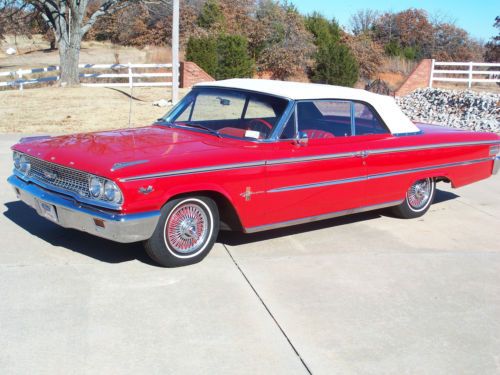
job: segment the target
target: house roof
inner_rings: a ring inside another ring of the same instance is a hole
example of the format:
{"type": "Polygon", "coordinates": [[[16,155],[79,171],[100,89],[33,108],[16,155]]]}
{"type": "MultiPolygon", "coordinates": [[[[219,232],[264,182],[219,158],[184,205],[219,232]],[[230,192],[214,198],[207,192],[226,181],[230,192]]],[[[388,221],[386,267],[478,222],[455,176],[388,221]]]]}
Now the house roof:
{"type": "Polygon", "coordinates": [[[230,79],[219,81],[207,82],[196,84],[195,87],[210,87],[231,88],[244,90],[268,94],[294,100],[336,99],[345,100],[353,100],[365,102],[373,106],[389,128],[393,134],[406,133],[415,133],[420,131],[414,123],[409,120],[396,103],[394,98],[369,92],[365,90],[330,85],[309,83],[256,79],[230,79]]]}

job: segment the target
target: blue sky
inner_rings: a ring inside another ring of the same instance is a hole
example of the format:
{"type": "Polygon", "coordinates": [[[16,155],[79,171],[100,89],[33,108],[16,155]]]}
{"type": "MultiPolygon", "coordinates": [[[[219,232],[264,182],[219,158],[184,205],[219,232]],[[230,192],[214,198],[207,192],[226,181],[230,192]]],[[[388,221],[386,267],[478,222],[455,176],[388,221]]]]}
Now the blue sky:
{"type": "Polygon", "coordinates": [[[381,11],[398,11],[410,8],[417,8],[426,10],[430,14],[437,14],[444,15],[445,19],[454,20],[457,26],[461,27],[468,31],[472,37],[485,39],[485,41],[497,34],[493,26],[495,16],[500,16],[500,0],[481,0],[477,1],[451,0],[423,0],[417,1],[403,0],[381,1],[359,0],[337,1],[305,0],[292,0],[291,2],[296,5],[301,13],[310,13],[314,11],[318,11],[329,18],[335,17],[342,26],[348,26],[350,17],[356,10],[369,8],[381,11]]]}

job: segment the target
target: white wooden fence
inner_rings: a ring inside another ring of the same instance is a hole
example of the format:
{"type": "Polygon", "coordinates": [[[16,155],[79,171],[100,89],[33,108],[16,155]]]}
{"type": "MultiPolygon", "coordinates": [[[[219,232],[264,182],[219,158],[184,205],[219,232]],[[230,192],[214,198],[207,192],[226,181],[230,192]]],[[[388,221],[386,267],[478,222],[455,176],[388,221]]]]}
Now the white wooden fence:
{"type": "MultiPolygon", "coordinates": [[[[80,76],[82,82],[82,86],[99,87],[172,87],[172,64],[129,64],[79,64],[80,76]],[[102,73],[84,73],[90,70],[111,70],[111,73],[106,72],[102,73]],[[157,69],[168,70],[170,72],[143,72],[145,70],[159,70],[157,69]],[[113,82],[98,82],[99,79],[113,80],[113,82]],[[160,81],[156,80],[161,77],[160,81]],[[141,72],[137,72],[139,68],[141,72]]],[[[39,78],[28,78],[25,76],[30,76],[38,75],[53,71],[60,72],[59,66],[50,66],[44,68],[24,69],[8,72],[0,72],[0,78],[5,77],[10,80],[4,81],[0,81],[0,87],[17,87],[21,90],[27,85],[59,81],[60,75],[37,77],[39,78]]]]}
{"type": "Polygon", "coordinates": [[[471,88],[473,83],[500,83],[500,63],[486,63],[464,62],[437,62],[433,59],[429,83],[429,87],[433,87],[433,82],[438,81],[450,82],[467,83],[469,88],[471,88]],[[450,67],[456,68],[451,70],[450,67]]]}

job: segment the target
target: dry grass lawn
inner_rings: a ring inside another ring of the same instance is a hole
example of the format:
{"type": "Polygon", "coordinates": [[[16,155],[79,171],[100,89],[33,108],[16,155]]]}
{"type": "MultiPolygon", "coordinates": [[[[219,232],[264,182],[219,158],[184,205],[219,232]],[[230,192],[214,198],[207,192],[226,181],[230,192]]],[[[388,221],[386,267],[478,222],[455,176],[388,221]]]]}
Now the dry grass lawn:
{"type": "MultiPolygon", "coordinates": [[[[22,68],[37,68],[46,66],[59,64],[59,54],[57,50],[50,51],[48,42],[43,39],[41,35],[35,35],[30,39],[23,37],[15,37],[7,35],[4,40],[0,40],[0,71],[12,71],[22,68]],[[5,54],[5,50],[10,47],[15,48],[19,53],[10,56],[5,54]]],[[[149,46],[140,49],[133,47],[118,46],[108,42],[84,41],[80,53],[80,63],[91,64],[138,63],[167,63],[171,61],[171,52],[170,48],[149,46]]]]}
{"type": "MultiPolygon", "coordinates": [[[[168,88],[134,88],[133,93],[134,100],[129,100],[129,89],[95,88],[82,87],[76,88],[67,88],[52,87],[48,88],[27,89],[22,92],[13,90],[5,91],[0,91],[0,132],[7,133],[17,132],[28,133],[70,133],[124,128],[129,126],[129,111],[131,102],[131,127],[147,125],[166,113],[171,108],[152,106],[153,102],[162,99],[171,99],[171,93],[168,88]]],[[[182,95],[187,90],[180,90],[182,95]]]]}

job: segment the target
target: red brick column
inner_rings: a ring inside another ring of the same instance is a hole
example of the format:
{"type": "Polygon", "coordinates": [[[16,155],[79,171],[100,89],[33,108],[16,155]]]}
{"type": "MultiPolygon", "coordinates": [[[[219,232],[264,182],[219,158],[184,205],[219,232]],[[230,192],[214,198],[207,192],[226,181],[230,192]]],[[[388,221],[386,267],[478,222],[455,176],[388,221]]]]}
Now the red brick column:
{"type": "Polygon", "coordinates": [[[429,87],[429,83],[432,66],[432,59],[423,59],[417,66],[414,70],[408,77],[398,90],[397,89],[394,96],[403,96],[408,94],[418,88],[424,88],[429,87]]]}
{"type": "Polygon", "coordinates": [[[214,81],[214,78],[212,77],[196,64],[193,62],[185,61],[180,63],[180,78],[179,83],[181,88],[188,88],[199,82],[214,81]]]}

